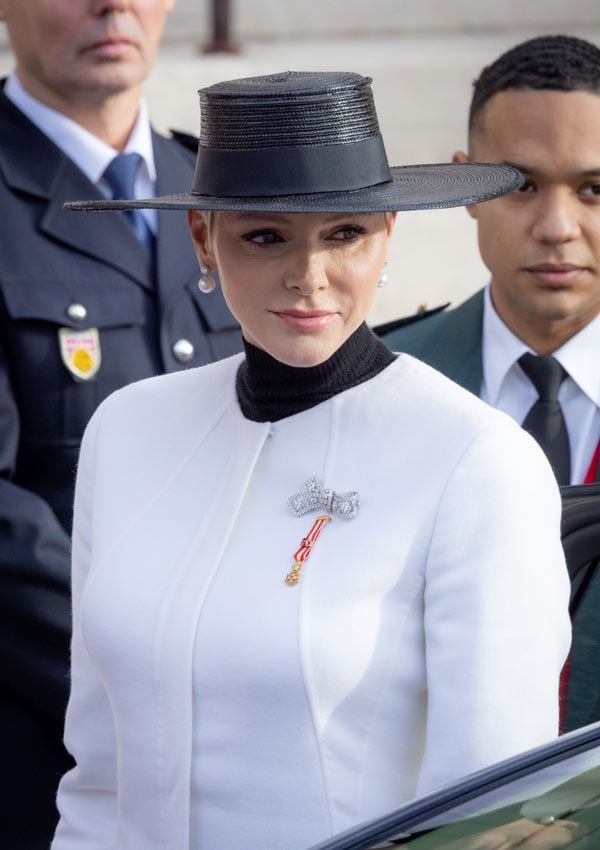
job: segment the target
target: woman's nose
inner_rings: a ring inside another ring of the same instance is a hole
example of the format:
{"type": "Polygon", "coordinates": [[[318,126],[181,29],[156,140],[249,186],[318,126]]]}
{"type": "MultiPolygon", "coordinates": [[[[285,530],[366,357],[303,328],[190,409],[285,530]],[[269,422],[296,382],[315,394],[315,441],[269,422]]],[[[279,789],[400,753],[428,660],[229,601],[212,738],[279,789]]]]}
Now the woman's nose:
{"type": "Polygon", "coordinates": [[[307,251],[296,254],[285,273],[285,285],[288,289],[297,291],[304,295],[310,295],[319,290],[326,288],[329,284],[327,269],[327,262],[323,252],[315,251],[307,251]]]}

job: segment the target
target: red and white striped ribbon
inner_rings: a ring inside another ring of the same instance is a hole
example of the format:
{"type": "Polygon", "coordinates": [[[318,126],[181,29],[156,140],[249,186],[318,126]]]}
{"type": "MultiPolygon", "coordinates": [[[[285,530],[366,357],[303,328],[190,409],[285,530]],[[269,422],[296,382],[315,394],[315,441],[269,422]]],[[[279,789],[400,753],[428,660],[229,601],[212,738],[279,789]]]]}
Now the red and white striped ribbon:
{"type": "Polygon", "coordinates": [[[293,555],[295,563],[285,579],[285,583],[289,586],[297,585],[300,579],[302,567],[304,563],[309,557],[314,546],[325,524],[331,521],[331,516],[325,515],[317,518],[307,535],[302,540],[300,546],[293,555]]]}

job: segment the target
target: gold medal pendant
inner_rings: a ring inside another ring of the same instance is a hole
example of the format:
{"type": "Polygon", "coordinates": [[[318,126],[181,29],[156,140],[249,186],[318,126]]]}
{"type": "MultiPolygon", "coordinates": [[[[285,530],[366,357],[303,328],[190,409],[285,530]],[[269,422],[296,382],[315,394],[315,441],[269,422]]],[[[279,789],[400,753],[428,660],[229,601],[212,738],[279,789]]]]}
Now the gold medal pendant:
{"type": "Polygon", "coordinates": [[[304,563],[308,558],[324,526],[331,521],[331,516],[325,515],[317,518],[309,532],[302,540],[299,548],[293,555],[294,563],[291,569],[285,577],[285,581],[286,585],[292,587],[299,583],[304,563]]]}
{"type": "Polygon", "coordinates": [[[290,586],[294,586],[299,583],[301,575],[302,566],[302,562],[296,562],[286,577],[285,580],[286,585],[290,586]]]}

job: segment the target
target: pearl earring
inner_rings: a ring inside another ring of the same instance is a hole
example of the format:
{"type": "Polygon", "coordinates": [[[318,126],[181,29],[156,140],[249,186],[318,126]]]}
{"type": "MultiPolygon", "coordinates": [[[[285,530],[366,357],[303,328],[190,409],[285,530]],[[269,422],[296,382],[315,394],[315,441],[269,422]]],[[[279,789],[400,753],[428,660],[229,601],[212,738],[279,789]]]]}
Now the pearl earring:
{"type": "Polygon", "coordinates": [[[198,282],[198,289],[204,294],[209,294],[214,291],[216,284],[213,276],[208,267],[201,265],[200,270],[202,276],[198,282]]]}
{"type": "Polygon", "coordinates": [[[380,289],[386,285],[388,277],[385,271],[388,265],[387,259],[383,264],[382,268],[381,273],[378,280],[377,285],[380,289]]]}

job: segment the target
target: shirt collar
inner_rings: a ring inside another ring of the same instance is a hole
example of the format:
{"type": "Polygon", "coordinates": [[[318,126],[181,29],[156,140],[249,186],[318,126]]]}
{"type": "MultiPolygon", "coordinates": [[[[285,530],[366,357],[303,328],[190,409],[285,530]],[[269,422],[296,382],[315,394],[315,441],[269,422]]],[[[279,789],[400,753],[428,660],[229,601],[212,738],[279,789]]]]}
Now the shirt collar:
{"type": "Polygon", "coordinates": [[[584,393],[593,401],[596,406],[600,408],[600,371],[598,367],[598,358],[600,350],[600,315],[599,315],[557,350],[553,354],[584,393]]]}
{"type": "MultiPolygon", "coordinates": [[[[12,73],[8,78],[4,88],[5,95],[58,147],[64,152],[93,183],[97,183],[111,160],[116,156],[118,152],[62,113],[44,104],[35,98],[24,89],[16,74],[12,73]]],[[[124,153],[135,152],[141,155],[146,166],[148,178],[154,182],[156,177],[151,131],[146,103],[141,101],[136,121],[125,148],[124,153]]]]}
{"type": "Polygon", "coordinates": [[[489,286],[485,288],[484,299],[483,328],[482,344],[483,352],[483,378],[488,402],[493,406],[497,405],[501,388],[508,372],[522,355],[531,349],[510,330],[499,317],[493,305],[489,286]]]}
{"type": "MultiPolygon", "coordinates": [[[[492,406],[496,406],[505,378],[522,354],[528,351],[535,353],[506,326],[493,307],[489,285],[484,292],[483,339],[483,372],[488,401],[492,406]]],[[[590,352],[600,352],[600,314],[596,318],[553,353],[571,378],[596,406],[600,408],[600,371],[597,366],[597,356],[591,356],[590,352]]]]}

